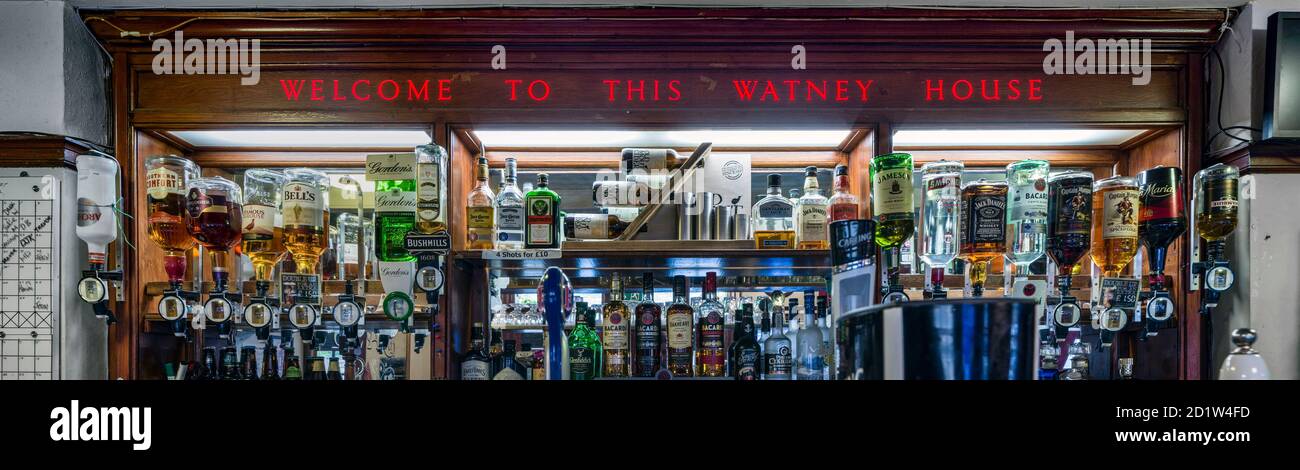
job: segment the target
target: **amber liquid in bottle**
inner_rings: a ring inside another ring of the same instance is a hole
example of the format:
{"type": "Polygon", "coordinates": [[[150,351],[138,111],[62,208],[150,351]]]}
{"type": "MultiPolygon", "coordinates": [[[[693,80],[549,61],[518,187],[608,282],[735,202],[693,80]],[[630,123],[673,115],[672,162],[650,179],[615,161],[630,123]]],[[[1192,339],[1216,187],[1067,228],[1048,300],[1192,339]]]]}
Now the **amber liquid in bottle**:
{"type": "Polygon", "coordinates": [[[962,190],[961,239],[960,257],[970,264],[970,281],[975,295],[981,295],[987,277],[988,265],[990,261],[1002,256],[1007,251],[1005,216],[1008,188],[1005,183],[980,180],[966,185],[962,190]]]}
{"type": "Polygon", "coordinates": [[[1104,277],[1118,277],[1132,260],[1138,249],[1139,215],[1139,190],[1132,178],[1115,177],[1099,181],[1094,185],[1093,200],[1093,219],[1091,243],[1091,255],[1095,264],[1102,270],[1104,277]]]}
{"type": "Polygon", "coordinates": [[[674,295],[674,302],[670,305],[665,313],[667,329],[667,363],[668,369],[674,376],[683,377],[693,376],[694,353],[693,349],[694,339],[694,310],[688,301],[688,288],[685,276],[675,276],[673,289],[674,295]]]}

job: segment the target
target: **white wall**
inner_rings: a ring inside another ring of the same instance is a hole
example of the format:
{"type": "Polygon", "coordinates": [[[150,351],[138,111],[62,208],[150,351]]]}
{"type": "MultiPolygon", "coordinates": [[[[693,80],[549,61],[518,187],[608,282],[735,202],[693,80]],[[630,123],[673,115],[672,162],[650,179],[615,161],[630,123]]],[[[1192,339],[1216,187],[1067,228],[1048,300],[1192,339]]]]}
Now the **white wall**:
{"type": "Polygon", "coordinates": [[[36,132],[74,137],[103,145],[108,144],[108,124],[104,56],[72,8],[59,1],[0,1],[0,80],[0,132],[36,132]]]}

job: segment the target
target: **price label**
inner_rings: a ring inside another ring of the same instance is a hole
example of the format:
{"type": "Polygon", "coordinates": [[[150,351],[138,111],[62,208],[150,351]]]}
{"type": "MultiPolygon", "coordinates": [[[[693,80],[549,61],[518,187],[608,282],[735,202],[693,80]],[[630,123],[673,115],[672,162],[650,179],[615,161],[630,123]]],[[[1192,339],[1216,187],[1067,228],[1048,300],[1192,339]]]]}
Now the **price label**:
{"type": "Polygon", "coordinates": [[[486,260],[523,260],[546,259],[556,259],[561,258],[561,251],[549,249],[538,249],[536,250],[488,250],[483,252],[482,258],[486,260]]]}

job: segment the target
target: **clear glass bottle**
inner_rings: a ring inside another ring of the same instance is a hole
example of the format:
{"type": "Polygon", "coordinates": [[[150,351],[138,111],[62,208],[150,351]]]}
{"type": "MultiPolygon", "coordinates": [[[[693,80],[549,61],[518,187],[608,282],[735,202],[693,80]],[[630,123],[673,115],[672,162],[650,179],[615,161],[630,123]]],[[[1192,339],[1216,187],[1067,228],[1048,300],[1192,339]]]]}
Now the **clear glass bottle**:
{"type": "Polygon", "coordinates": [[[804,319],[802,328],[797,331],[798,355],[797,380],[824,380],[825,368],[822,331],[816,320],[816,308],[815,293],[811,291],[806,291],[804,299],[804,319]]]}
{"type": "Polygon", "coordinates": [[[930,281],[932,295],[936,297],[946,297],[942,285],[946,268],[960,251],[961,174],[964,169],[962,162],[941,161],[926,163],[922,168],[922,211],[923,229],[920,239],[920,252],[921,258],[931,271],[930,281]]]}
{"type": "Polygon", "coordinates": [[[829,198],[830,214],[830,222],[855,219],[859,219],[860,204],[859,199],[853,193],[849,192],[850,184],[847,165],[840,164],[835,167],[833,185],[833,195],[829,198]]]}
{"type": "Polygon", "coordinates": [[[468,249],[480,249],[489,250],[494,248],[495,208],[495,195],[490,188],[488,181],[488,160],[484,157],[478,157],[475,174],[476,180],[475,185],[467,195],[466,230],[467,236],[466,245],[468,249]]]}
{"type": "Polygon", "coordinates": [[[726,371],[725,324],[725,307],[719,301],[717,295],[717,278],[715,272],[707,272],[703,287],[703,300],[697,309],[695,322],[698,326],[696,352],[696,367],[697,375],[704,377],[720,377],[725,375],[726,371]]]}
{"type": "Polygon", "coordinates": [[[1006,165],[1006,174],[1008,186],[1007,209],[1007,232],[1010,239],[1006,259],[1015,266],[1015,276],[1020,279],[1026,279],[1029,275],[1030,264],[1044,255],[1045,250],[1048,216],[1049,190],[1047,182],[1050,171],[1049,162],[1042,160],[1023,160],[1006,165]]]}
{"type": "Polygon", "coordinates": [[[604,356],[604,377],[626,377],[629,373],[630,352],[629,347],[629,329],[631,309],[623,298],[623,285],[621,276],[616,273],[610,279],[610,291],[609,300],[602,306],[602,333],[604,356]]]}
{"type": "Polygon", "coordinates": [[[496,245],[498,249],[524,249],[524,227],[525,223],[524,194],[517,185],[517,163],[515,158],[510,157],[505,160],[506,167],[503,176],[502,189],[496,198],[496,216],[497,234],[496,245]]]}
{"type": "Polygon", "coordinates": [[[416,228],[421,233],[430,234],[447,231],[446,212],[443,206],[447,200],[446,192],[448,152],[440,146],[432,144],[417,146],[415,150],[416,156],[417,187],[416,228]]]}
{"type": "Polygon", "coordinates": [[[805,177],[803,194],[798,200],[796,210],[796,230],[797,248],[802,249],[811,249],[820,250],[829,248],[828,211],[829,199],[820,194],[816,166],[807,166],[804,171],[805,177]]]}
{"type": "Polygon", "coordinates": [[[796,236],[794,218],[794,206],[791,201],[783,196],[781,190],[781,175],[769,173],[767,195],[754,204],[751,213],[751,223],[753,237],[757,249],[787,249],[794,248],[796,236]]]}
{"type": "Polygon", "coordinates": [[[763,380],[792,380],[792,350],[791,341],[783,332],[785,326],[783,315],[778,305],[773,308],[771,335],[765,339],[763,349],[764,364],[763,369],[763,380]]]}
{"type": "Polygon", "coordinates": [[[828,314],[829,304],[829,299],[825,292],[820,292],[817,301],[817,323],[822,335],[822,346],[824,369],[824,380],[834,380],[838,364],[836,359],[837,353],[834,340],[834,335],[828,314]]]}

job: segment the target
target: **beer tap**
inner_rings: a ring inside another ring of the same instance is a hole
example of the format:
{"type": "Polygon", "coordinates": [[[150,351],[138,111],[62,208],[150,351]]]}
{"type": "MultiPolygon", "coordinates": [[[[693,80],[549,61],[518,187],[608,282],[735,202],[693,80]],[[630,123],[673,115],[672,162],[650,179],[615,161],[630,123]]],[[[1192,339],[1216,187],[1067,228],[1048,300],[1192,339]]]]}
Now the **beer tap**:
{"type": "Polygon", "coordinates": [[[95,315],[110,325],[117,322],[114,314],[108,307],[108,281],[120,282],[123,278],[121,269],[107,270],[107,246],[116,240],[118,228],[115,210],[117,206],[119,187],[119,163],[109,155],[97,152],[93,154],[78,155],[76,163],[77,171],[77,190],[78,215],[76,233],[87,245],[90,269],[83,271],[83,276],[77,286],[79,295],[83,301],[91,304],[95,315]]]}
{"type": "Polygon", "coordinates": [[[545,271],[539,283],[538,292],[538,302],[544,309],[546,328],[546,380],[564,380],[567,376],[567,342],[563,325],[573,306],[572,286],[568,278],[560,268],[551,266],[545,271]]]}
{"type": "Polygon", "coordinates": [[[365,289],[364,268],[366,261],[366,251],[364,245],[364,237],[361,233],[360,216],[363,210],[362,197],[363,193],[361,184],[352,178],[346,176],[340,179],[340,184],[350,185],[355,192],[358,215],[345,214],[339,215],[339,228],[341,233],[346,234],[349,226],[356,225],[357,276],[346,276],[346,269],[342,270],[345,278],[344,293],[338,297],[338,301],[332,310],[333,319],[340,325],[342,333],[339,342],[339,350],[348,352],[344,355],[351,357],[354,348],[358,345],[358,326],[364,324],[365,312],[365,289]],[[359,283],[359,294],[356,290],[359,283]]]}

